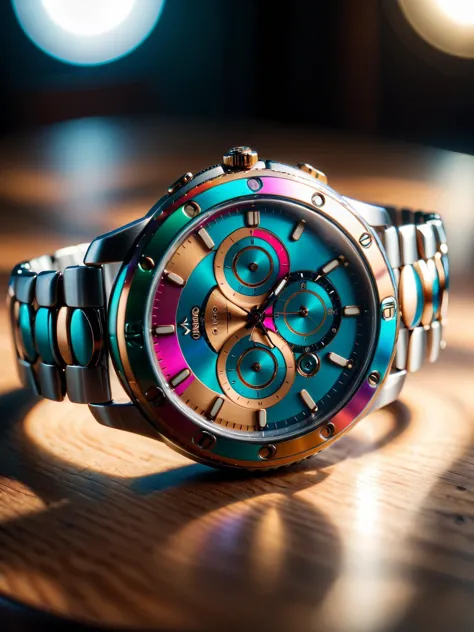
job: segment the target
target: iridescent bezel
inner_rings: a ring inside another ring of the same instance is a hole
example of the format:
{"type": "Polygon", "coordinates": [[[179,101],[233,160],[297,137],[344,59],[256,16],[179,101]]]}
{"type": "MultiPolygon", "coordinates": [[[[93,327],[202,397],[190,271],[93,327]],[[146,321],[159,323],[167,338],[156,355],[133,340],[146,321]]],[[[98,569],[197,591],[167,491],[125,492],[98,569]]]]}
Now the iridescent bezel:
{"type": "Polygon", "coordinates": [[[195,187],[158,205],[139,242],[118,276],[109,305],[109,331],[111,355],[118,374],[125,389],[160,435],[173,448],[207,464],[256,469],[281,466],[301,460],[327,447],[351,428],[367,411],[383,385],[392,364],[399,325],[398,307],[388,317],[382,306],[385,299],[396,296],[395,279],[378,238],[363,239],[371,231],[362,218],[347,201],[322,182],[303,176],[267,169],[255,170],[232,173],[200,183],[195,187]],[[183,209],[192,201],[200,208],[199,217],[204,219],[217,208],[227,203],[246,200],[253,201],[267,197],[294,202],[313,210],[336,225],[356,247],[371,277],[379,312],[374,350],[359,386],[347,403],[331,418],[329,431],[326,423],[297,436],[251,439],[248,435],[227,433],[223,429],[199,422],[175,403],[165,390],[164,397],[160,396],[155,357],[151,354],[146,341],[150,334],[149,315],[150,295],[156,286],[155,268],[160,266],[156,260],[156,252],[167,253],[172,243],[197,220],[183,209]]]}

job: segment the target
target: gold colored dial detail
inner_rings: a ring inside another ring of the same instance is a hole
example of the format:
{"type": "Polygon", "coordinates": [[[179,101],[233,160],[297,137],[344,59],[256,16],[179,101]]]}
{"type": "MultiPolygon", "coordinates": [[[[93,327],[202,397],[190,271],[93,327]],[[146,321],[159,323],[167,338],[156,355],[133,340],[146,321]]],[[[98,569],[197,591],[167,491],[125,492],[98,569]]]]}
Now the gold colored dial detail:
{"type": "MultiPolygon", "coordinates": [[[[288,344],[279,335],[272,331],[266,333],[269,342],[269,346],[254,346],[266,357],[275,357],[272,349],[277,348],[281,353],[285,363],[285,367],[277,367],[276,358],[274,364],[275,369],[270,382],[266,381],[259,388],[263,389],[267,388],[276,375],[277,369],[285,371],[284,378],[278,389],[270,395],[260,399],[248,397],[238,392],[233,386],[229,378],[228,361],[233,349],[238,342],[244,338],[253,336],[249,329],[242,329],[227,340],[222,348],[217,361],[218,380],[226,396],[233,402],[244,408],[255,410],[263,408],[268,408],[276,404],[284,398],[290,390],[295,378],[295,363],[294,356],[288,344]]],[[[251,347],[236,359],[236,375],[245,383],[241,376],[241,368],[243,357],[253,348],[251,347]]],[[[257,374],[260,370],[256,364],[253,369],[257,374]]],[[[256,396],[259,390],[254,386],[256,396]]]]}

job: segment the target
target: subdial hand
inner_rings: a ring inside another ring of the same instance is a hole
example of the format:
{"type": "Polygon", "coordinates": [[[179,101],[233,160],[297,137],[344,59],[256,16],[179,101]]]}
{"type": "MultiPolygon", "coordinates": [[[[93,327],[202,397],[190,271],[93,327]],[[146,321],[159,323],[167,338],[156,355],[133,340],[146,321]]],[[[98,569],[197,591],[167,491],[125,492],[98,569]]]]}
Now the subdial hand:
{"type": "Polygon", "coordinates": [[[265,311],[273,304],[285,287],[288,281],[288,275],[279,280],[270,291],[267,297],[260,307],[251,311],[249,314],[249,319],[246,327],[249,328],[255,327],[258,323],[264,327],[262,321],[263,320],[265,311]]]}

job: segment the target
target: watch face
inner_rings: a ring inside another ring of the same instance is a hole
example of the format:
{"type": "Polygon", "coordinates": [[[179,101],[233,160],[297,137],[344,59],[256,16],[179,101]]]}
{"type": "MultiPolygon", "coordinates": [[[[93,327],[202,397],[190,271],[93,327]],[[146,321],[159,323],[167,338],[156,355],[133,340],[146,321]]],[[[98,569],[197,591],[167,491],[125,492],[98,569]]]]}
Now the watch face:
{"type": "Polygon", "coordinates": [[[289,200],[270,198],[226,203],[193,221],[169,246],[156,268],[148,305],[148,350],[153,360],[157,380],[175,406],[212,433],[234,435],[257,440],[288,437],[310,431],[339,412],[359,387],[373,354],[378,321],[375,294],[370,275],[358,249],[341,229],[315,210],[289,200]]]}

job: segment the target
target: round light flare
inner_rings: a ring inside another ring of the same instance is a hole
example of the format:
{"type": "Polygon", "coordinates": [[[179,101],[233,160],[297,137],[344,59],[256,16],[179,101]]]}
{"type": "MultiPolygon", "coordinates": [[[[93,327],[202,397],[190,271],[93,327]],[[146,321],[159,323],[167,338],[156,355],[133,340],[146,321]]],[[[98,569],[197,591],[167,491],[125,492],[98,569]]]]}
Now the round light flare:
{"type": "Polygon", "coordinates": [[[437,0],[437,4],[446,17],[460,26],[474,26],[474,2],[471,0],[437,0]]]}
{"type": "Polygon", "coordinates": [[[136,0],[41,0],[44,8],[53,21],[64,30],[76,35],[93,36],[108,32],[119,26],[129,15],[136,0]]]}
{"type": "Polygon", "coordinates": [[[22,29],[34,44],[47,54],[61,61],[75,65],[98,65],[108,63],[127,55],[140,46],[153,30],[161,14],[166,0],[12,0],[13,7],[22,29]]]}
{"type": "Polygon", "coordinates": [[[406,18],[416,32],[427,42],[435,48],[451,55],[466,58],[474,58],[474,0],[415,0],[398,0],[399,5],[406,18]]]}

